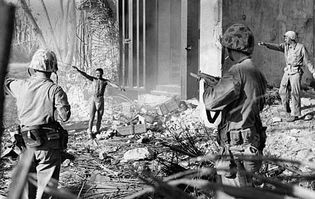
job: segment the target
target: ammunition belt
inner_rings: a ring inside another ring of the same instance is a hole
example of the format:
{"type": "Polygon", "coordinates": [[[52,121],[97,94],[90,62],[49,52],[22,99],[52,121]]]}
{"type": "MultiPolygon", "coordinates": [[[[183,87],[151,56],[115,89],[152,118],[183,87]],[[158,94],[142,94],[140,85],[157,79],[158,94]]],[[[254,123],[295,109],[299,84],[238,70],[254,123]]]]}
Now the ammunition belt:
{"type": "Polygon", "coordinates": [[[63,139],[64,140],[63,136],[66,136],[56,128],[49,127],[45,126],[32,126],[28,127],[22,127],[21,132],[22,137],[26,146],[29,147],[33,147],[37,149],[61,149],[63,144],[62,143],[63,139]]]}

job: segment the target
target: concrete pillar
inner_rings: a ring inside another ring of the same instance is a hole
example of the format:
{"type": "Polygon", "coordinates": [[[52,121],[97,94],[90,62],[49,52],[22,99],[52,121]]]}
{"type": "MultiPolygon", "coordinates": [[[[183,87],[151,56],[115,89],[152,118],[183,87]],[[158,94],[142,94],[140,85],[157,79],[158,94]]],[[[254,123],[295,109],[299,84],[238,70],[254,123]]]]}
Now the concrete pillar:
{"type": "Polygon", "coordinates": [[[219,42],[219,36],[222,35],[222,0],[201,0],[200,21],[200,70],[205,73],[216,76],[221,76],[221,45],[219,42]]]}
{"type": "MultiPolygon", "coordinates": [[[[201,0],[200,21],[200,68],[201,72],[215,76],[221,76],[221,58],[222,48],[218,38],[222,35],[222,0],[201,0]]],[[[201,117],[207,126],[215,126],[208,122],[206,114],[202,95],[204,92],[204,85],[203,81],[200,81],[199,89],[200,93],[199,93],[201,117]]]]}

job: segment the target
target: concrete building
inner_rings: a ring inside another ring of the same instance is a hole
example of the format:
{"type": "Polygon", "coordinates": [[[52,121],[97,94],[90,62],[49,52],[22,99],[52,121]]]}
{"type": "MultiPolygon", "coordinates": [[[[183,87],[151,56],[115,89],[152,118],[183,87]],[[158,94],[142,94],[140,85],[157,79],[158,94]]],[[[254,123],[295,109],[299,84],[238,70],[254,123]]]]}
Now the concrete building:
{"type": "MultiPolygon", "coordinates": [[[[118,7],[119,25],[121,38],[120,43],[121,48],[120,57],[120,75],[121,83],[130,89],[140,92],[147,92],[178,95],[185,99],[193,97],[198,97],[199,89],[202,89],[202,84],[199,88],[198,82],[188,74],[192,72],[196,73],[200,70],[212,75],[221,76],[223,53],[219,42],[219,38],[227,27],[234,23],[242,23],[248,25],[255,34],[255,42],[264,41],[278,43],[283,42],[283,34],[288,30],[293,30],[298,33],[300,42],[306,45],[308,51],[313,57],[314,13],[314,4],[312,0],[119,0],[118,7]]],[[[256,45],[253,56],[258,67],[263,71],[271,85],[278,86],[283,73],[284,59],[281,53],[270,51],[256,45]]],[[[305,69],[304,82],[311,77],[307,69],[305,69]]]]}

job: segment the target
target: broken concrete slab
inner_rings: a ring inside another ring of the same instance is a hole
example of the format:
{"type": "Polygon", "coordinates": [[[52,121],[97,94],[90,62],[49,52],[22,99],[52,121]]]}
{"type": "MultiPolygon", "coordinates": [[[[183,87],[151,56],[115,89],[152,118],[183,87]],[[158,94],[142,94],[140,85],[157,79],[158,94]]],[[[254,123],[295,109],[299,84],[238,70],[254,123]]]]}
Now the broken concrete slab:
{"type": "Polygon", "coordinates": [[[144,124],[139,124],[133,125],[134,129],[134,134],[141,134],[146,132],[147,130],[145,122],[144,124]]]}
{"type": "Polygon", "coordinates": [[[117,131],[118,135],[124,136],[128,135],[132,135],[134,134],[134,130],[133,125],[126,125],[128,126],[123,126],[117,127],[117,131]]]}
{"type": "Polygon", "coordinates": [[[140,148],[132,149],[126,152],[123,157],[123,161],[135,161],[139,160],[152,159],[154,155],[154,152],[150,149],[146,147],[144,148],[140,148]]]}

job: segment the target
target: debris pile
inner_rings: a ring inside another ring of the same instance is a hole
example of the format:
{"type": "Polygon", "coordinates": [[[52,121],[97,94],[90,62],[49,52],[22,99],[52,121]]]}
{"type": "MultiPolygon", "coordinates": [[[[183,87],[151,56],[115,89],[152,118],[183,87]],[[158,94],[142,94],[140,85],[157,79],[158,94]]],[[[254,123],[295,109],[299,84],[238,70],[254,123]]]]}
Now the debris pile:
{"type": "MultiPolygon", "coordinates": [[[[69,141],[67,153],[74,155],[74,160],[66,155],[63,161],[59,187],[75,194],[83,198],[122,198],[143,193],[149,193],[162,187],[166,189],[171,193],[169,182],[176,184],[173,180],[180,179],[199,180],[197,184],[188,184],[193,181],[185,181],[186,186],[178,185],[177,187],[196,198],[212,198],[214,192],[199,192],[193,186],[199,186],[201,181],[205,183],[214,183],[214,166],[215,158],[219,151],[219,147],[216,142],[216,129],[206,127],[201,121],[199,112],[195,105],[189,101],[181,101],[175,98],[170,98],[153,105],[132,101],[116,104],[112,104],[111,109],[103,120],[101,131],[94,140],[89,140],[86,131],[88,121],[69,122],[63,126],[69,131],[69,141]],[[200,157],[212,157],[207,159],[200,159],[200,157]]],[[[311,120],[307,122],[302,120],[291,124],[282,121],[281,106],[278,102],[277,89],[270,91],[270,103],[265,108],[262,114],[262,118],[264,125],[268,126],[267,132],[268,136],[266,147],[264,151],[266,158],[264,165],[260,172],[261,176],[270,177],[278,179],[282,182],[302,183],[303,179],[295,177],[310,175],[310,167],[291,161],[278,162],[269,160],[277,158],[312,162],[315,158],[313,136],[314,126],[311,120]]],[[[17,160],[9,155],[3,158],[0,185],[2,189],[0,194],[6,195],[11,171],[17,160]]],[[[315,100],[307,98],[302,98],[304,111],[314,111],[315,100]]],[[[14,131],[14,127],[6,129],[4,140],[5,147],[9,149],[12,143],[9,136],[9,132],[14,131]]],[[[257,184],[261,187],[273,189],[272,183],[264,181],[257,184]]],[[[312,188],[311,179],[303,187],[312,188]]]]}

